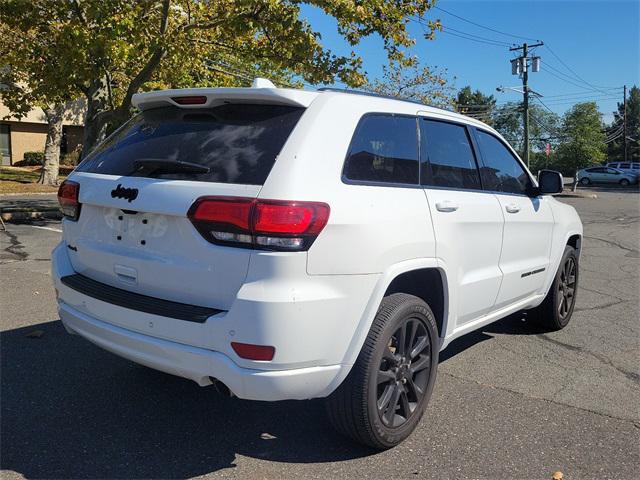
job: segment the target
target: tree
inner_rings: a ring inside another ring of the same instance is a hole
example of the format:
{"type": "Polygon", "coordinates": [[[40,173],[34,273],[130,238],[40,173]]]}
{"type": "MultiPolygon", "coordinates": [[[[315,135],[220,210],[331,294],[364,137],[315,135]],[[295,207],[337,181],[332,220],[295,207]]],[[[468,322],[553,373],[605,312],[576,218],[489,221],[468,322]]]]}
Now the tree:
{"type": "Polygon", "coordinates": [[[599,112],[595,102],[576,103],[564,116],[562,123],[563,141],[558,148],[558,161],[564,173],[569,173],[586,166],[601,164],[606,158],[605,134],[603,130],[599,112]]]}
{"type": "MultiPolygon", "coordinates": [[[[530,135],[530,153],[543,151],[548,143],[556,147],[560,139],[559,134],[560,118],[555,114],[536,104],[529,104],[529,113],[530,123],[529,127],[530,135]]],[[[509,102],[496,108],[492,116],[493,125],[522,156],[524,156],[524,130],[522,114],[523,106],[521,102],[509,102]]]]}
{"type": "Polygon", "coordinates": [[[496,98],[492,95],[486,96],[479,90],[472,91],[471,86],[466,86],[457,93],[455,103],[456,111],[463,114],[473,116],[488,124],[492,124],[492,120],[491,116],[496,106],[496,98]]]}
{"type": "MultiPolygon", "coordinates": [[[[0,20],[25,37],[24,62],[16,61],[15,70],[41,78],[49,93],[58,91],[71,98],[80,93],[87,100],[83,155],[111,129],[131,116],[131,99],[134,93],[155,87],[208,86],[221,79],[229,83],[246,82],[247,72],[259,71],[273,78],[300,78],[311,83],[332,83],[336,78],[351,87],[365,84],[365,74],[361,71],[362,59],[355,54],[338,55],[323,47],[319,36],[300,15],[300,7],[303,3],[315,6],[336,19],[339,32],[352,47],[371,34],[380,36],[389,59],[409,66],[412,62],[403,51],[415,43],[406,28],[408,17],[424,15],[432,6],[434,0],[379,1],[345,2],[341,0],[168,0],[72,0],[64,1],[38,0],[4,0],[0,5],[0,20]]],[[[429,28],[436,29],[438,24],[428,23],[429,28]]]]}
{"type": "Polygon", "coordinates": [[[453,87],[449,86],[446,76],[446,70],[438,69],[438,67],[431,67],[421,66],[417,63],[409,67],[405,67],[398,62],[391,62],[383,68],[383,74],[381,79],[376,79],[366,84],[365,88],[371,92],[418,101],[424,104],[440,107],[447,107],[453,105],[453,87]]]}
{"type": "MultiPolygon", "coordinates": [[[[47,40],[34,37],[21,36],[20,32],[0,22],[0,38],[12,39],[0,46],[0,83],[4,87],[0,91],[0,96],[9,109],[11,116],[18,118],[25,116],[32,107],[42,107],[47,123],[47,134],[45,142],[44,161],[38,183],[55,186],[58,182],[60,150],[64,117],[68,100],[63,91],[56,90],[47,93],[47,88],[43,83],[41,76],[28,77],[25,71],[20,69],[16,66],[23,63],[22,56],[24,45],[29,43],[33,46],[41,45],[47,40]]],[[[39,60],[32,68],[41,68],[39,60]]]]}
{"type": "MultiPolygon", "coordinates": [[[[630,89],[627,101],[627,160],[636,162],[640,161],[640,88],[634,86],[630,89]]],[[[608,156],[610,161],[624,161],[624,144],[623,137],[624,133],[622,129],[624,124],[624,103],[620,102],[617,105],[617,109],[614,113],[614,119],[608,131],[611,133],[622,132],[618,138],[608,144],[608,156]]]]}

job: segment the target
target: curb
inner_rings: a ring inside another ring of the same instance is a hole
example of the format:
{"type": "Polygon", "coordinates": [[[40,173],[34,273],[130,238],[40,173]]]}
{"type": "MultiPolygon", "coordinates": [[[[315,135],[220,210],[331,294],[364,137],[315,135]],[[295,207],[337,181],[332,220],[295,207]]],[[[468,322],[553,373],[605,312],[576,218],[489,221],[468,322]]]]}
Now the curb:
{"type": "Polygon", "coordinates": [[[556,197],[563,198],[582,198],[597,199],[598,195],[594,193],[589,193],[573,192],[569,190],[570,191],[565,191],[562,193],[555,195],[556,197]]]}
{"type": "Polygon", "coordinates": [[[56,209],[33,211],[35,210],[14,209],[4,209],[0,211],[0,216],[3,221],[21,221],[32,220],[47,219],[60,220],[62,217],[60,210],[56,208],[56,209]]]}

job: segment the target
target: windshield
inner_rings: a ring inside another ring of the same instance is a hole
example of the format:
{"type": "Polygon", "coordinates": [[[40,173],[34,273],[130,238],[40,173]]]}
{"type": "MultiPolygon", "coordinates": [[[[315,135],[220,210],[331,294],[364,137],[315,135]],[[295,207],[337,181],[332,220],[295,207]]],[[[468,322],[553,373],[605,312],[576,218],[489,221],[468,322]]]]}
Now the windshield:
{"type": "Polygon", "coordinates": [[[141,176],[155,178],[263,185],[283,145],[303,113],[304,108],[273,105],[239,104],[227,104],[207,109],[183,109],[175,107],[163,107],[142,112],[132,119],[97,148],[79,166],[76,171],[127,176],[141,176]],[[155,161],[159,163],[178,162],[201,165],[202,169],[167,168],[139,170],[140,161],[155,161]]]}

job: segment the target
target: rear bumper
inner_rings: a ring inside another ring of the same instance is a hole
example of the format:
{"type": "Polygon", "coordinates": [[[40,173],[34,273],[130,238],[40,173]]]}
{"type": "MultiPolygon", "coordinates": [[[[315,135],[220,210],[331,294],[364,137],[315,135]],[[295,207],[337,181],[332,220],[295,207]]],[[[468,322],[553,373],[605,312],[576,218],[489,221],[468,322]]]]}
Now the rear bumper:
{"type": "Polygon", "coordinates": [[[341,377],[341,371],[346,367],[339,365],[324,366],[275,371],[269,371],[241,368],[225,355],[221,353],[152,337],[124,329],[90,317],[59,301],[59,312],[62,322],[69,331],[80,335],[98,346],[115,354],[140,364],[171,374],[193,380],[202,386],[211,384],[211,379],[215,378],[222,382],[237,396],[244,399],[272,401],[291,399],[304,399],[328,396],[335,388],[336,379],[341,377]]]}
{"type": "MultiPolygon", "coordinates": [[[[146,311],[135,310],[82,293],[64,284],[60,279],[75,273],[68,256],[64,240],[52,253],[52,280],[58,292],[60,318],[67,329],[120,356],[155,369],[193,380],[201,385],[211,384],[211,378],[219,379],[239,398],[268,401],[325,397],[335,390],[347,375],[360,348],[354,338],[377,275],[318,276],[287,276],[288,258],[284,255],[278,258],[279,275],[275,280],[269,268],[263,268],[265,278],[253,276],[246,281],[229,311],[213,315],[202,322],[185,321],[146,311]],[[262,362],[239,358],[230,345],[231,341],[276,346],[274,361],[262,362]]],[[[255,265],[271,259],[256,258],[255,265]]],[[[291,271],[300,271],[298,264],[291,271]]]]}

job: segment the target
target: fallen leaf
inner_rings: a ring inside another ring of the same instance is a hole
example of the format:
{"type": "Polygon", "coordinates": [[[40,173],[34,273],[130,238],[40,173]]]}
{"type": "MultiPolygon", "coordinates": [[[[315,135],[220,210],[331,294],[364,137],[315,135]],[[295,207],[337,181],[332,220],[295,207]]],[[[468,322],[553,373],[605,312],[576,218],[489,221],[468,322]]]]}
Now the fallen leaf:
{"type": "Polygon", "coordinates": [[[272,440],[278,438],[275,436],[265,432],[261,434],[261,439],[266,440],[272,440]]]}
{"type": "Polygon", "coordinates": [[[34,330],[26,334],[26,337],[31,338],[39,338],[43,336],[44,335],[44,331],[40,330],[34,330]]]}

